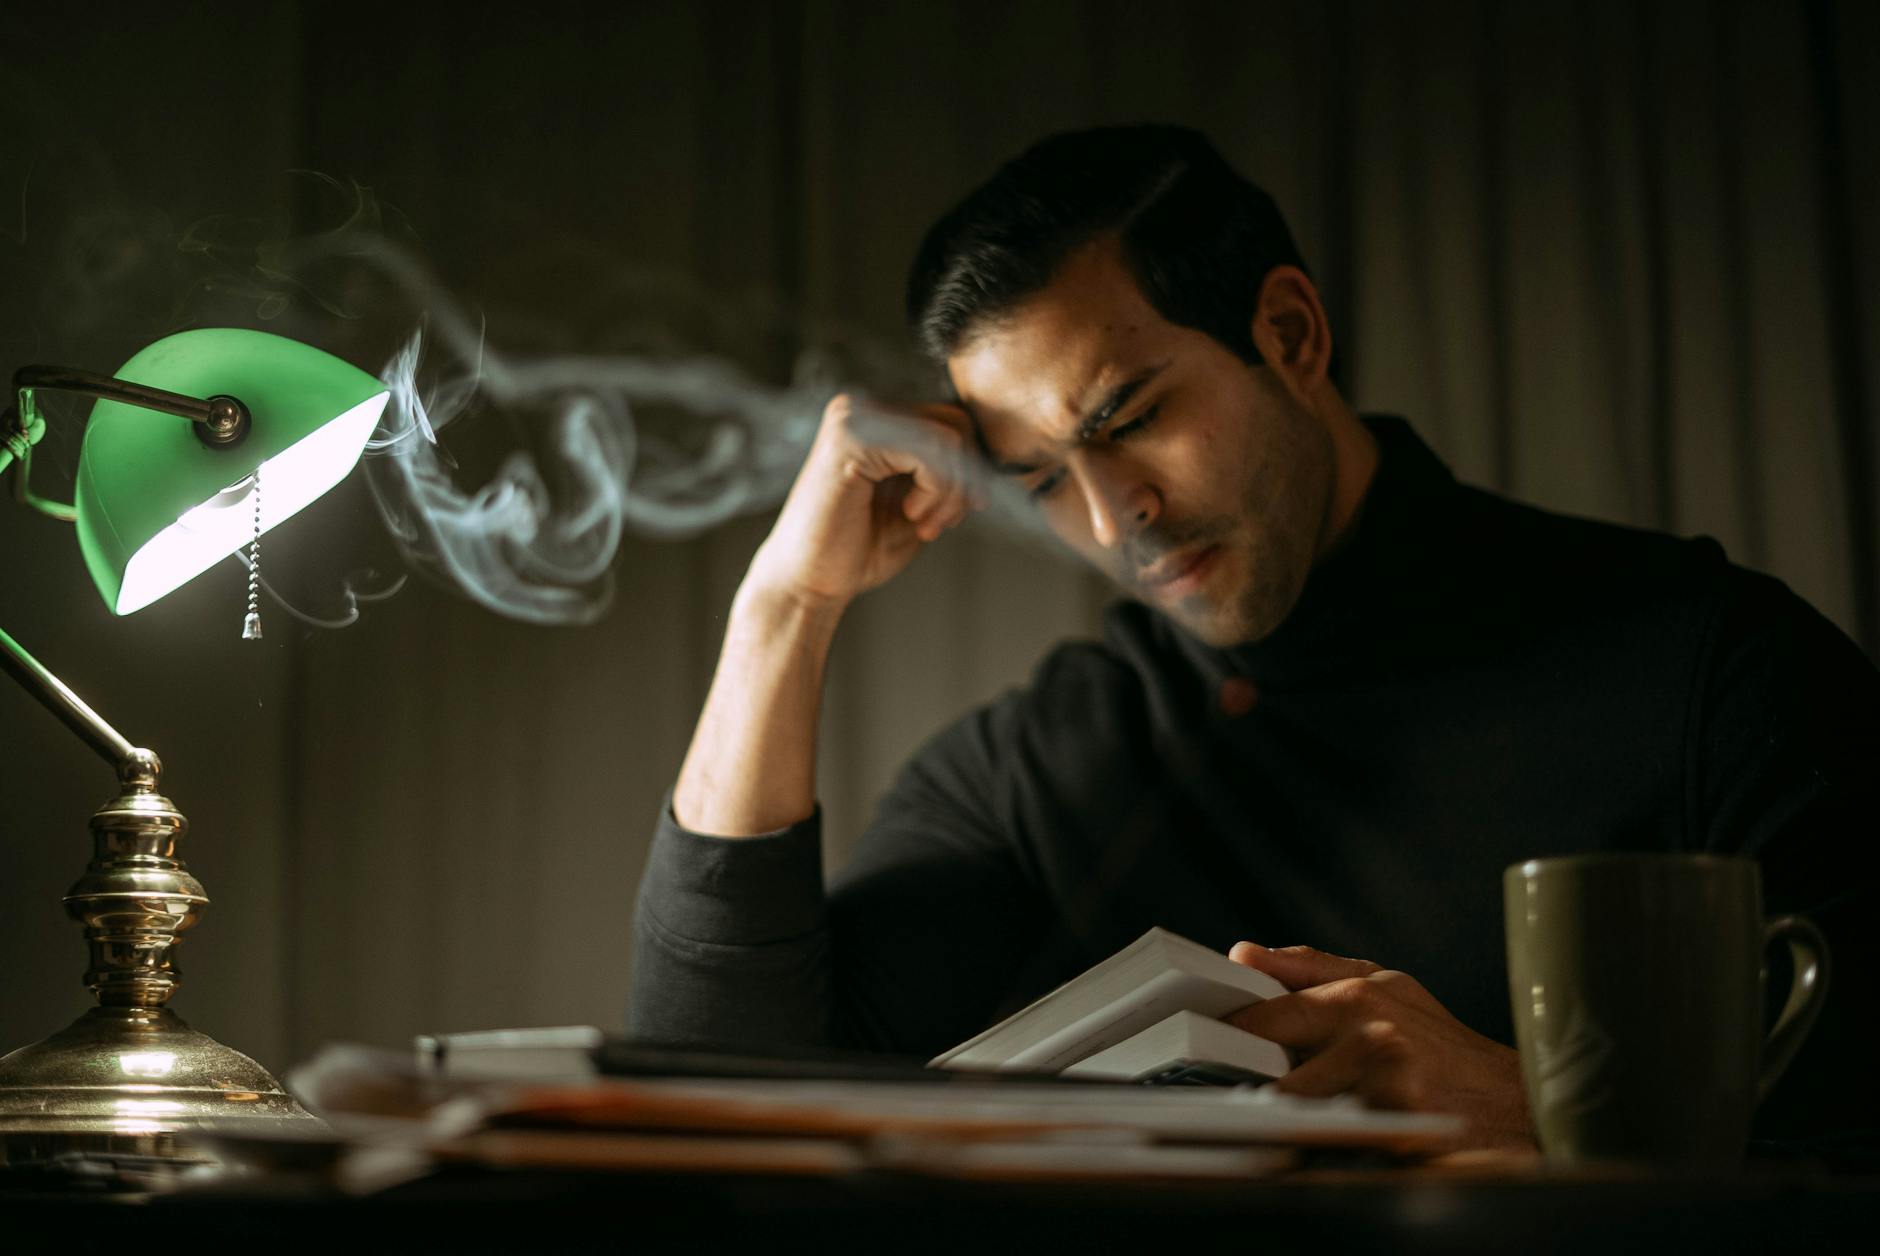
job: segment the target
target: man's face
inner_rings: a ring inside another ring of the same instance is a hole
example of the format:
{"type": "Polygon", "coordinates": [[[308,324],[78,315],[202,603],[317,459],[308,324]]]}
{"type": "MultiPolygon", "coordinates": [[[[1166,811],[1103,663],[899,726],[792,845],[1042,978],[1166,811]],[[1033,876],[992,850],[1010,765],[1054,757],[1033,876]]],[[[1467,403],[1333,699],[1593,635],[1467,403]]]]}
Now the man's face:
{"type": "Polygon", "coordinates": [[[1251,368],[1212,337],[1165,321],[1142,295],[1112,239],[1075,253],[1049,285],[963,345],[947,364],[962,403],[973,416],[995,468],[1019,480],[1054,533],[1133,595],[1165,612],[1204,641],[1219,646],[1255,641],[1275,630],[1294,606],[1325,535],[1334,469],[1328,430],[1265,368],[1251,368]]]}

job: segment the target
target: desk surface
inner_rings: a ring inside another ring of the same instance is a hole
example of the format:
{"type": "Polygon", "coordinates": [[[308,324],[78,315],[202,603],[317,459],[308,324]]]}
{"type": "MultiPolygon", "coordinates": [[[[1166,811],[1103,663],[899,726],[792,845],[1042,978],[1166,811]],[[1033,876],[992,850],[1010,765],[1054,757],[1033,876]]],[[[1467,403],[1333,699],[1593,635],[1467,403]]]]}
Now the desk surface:
{"type": "Polygon", "coordinates": [[[0,1193],[0,1213],[9,1237],[44,1228],[62,1252],[147,1250],[154,1244],[197,1252],[339,1251],[369,1243],[365,1250],[550,1252],[777,1251],[972,1252],[1167,1251],[1171,1242],[1231,1239],[1259,1252],[1761,1252],[1830,1251],[1869,1247],[1880,1234],[1880,1177],[1839,1177],[1784,1170],[1701,1177],[1508,1176],[1476,1171],[1382,1170],[1304,1173],[1237,1184],[1052,1185],[947,1181],[873,1172],[831,1179],[547,1175],[530,1172],[452,1171],[367,1198],[347,1198],[265,1179],[142,1202],[0,1193]]]}

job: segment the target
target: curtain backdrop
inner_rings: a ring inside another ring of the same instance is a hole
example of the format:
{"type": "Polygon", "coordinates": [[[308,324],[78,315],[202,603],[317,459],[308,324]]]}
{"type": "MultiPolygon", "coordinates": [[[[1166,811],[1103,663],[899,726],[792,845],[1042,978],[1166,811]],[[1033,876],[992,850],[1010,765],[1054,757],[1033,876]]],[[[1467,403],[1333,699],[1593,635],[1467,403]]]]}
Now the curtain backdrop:
{"type": "MultiPolygon", "coordinates": [[[[191,313],[163,300],[163,239],[230,200],[302,232],[321,227],[333,188],[292,170],[362,186],[411,234],[448,293],[483,318],[490,344],[515,352],[608,352],[662,333],[780,382],[809,354],[851,364],[897,339],[904,266],[926,223],[1000,161],[1043,132],[1152,118],[1196,125],[1279,200],[1325,292],[1358,406],[1404,414],[1462,477],[1561,510],[1720,539],[1739,562],[1775,573],[1874,652],[1880,643],[1874,399],[1879,394],[1880,20],[1865,3],[995,3],[795,3],[500,6],[245,6],[241,21],[187,23],[112,7],[0,19],[14,62],[0,151],[22,194],[19,232],[0,214],[6,358],[108,366],[191,313]],[[224,58],[240,74],[195,73],[178,89],[168,67],[224,58]],[[144,276],[132,302],[111,277],[128,267],[144,276]]],[[[609,616],[585,628],[529,627],[418,580],[341,631],[306,630],[271,609],[265,649],[236,642],[241,573],[222,571],[134,619],[113,622],[84,584],[67,529],[8,509],[0,518],[10,565],[0,621],[170,765],[169,790],[196,824],[184,852],[217,901],[185,957],[184,1014],[278,1068],[334,1038],[400,1044],[417,1032],[517,1024],[621,1022],[628,973],[630,904],[650,831],[702,701],[732,591],[767,522],[755,515],[686,542],[628,539],[609,616]]],[[[840,859],[899,762],[943,723],[1023,678],[1054,640],[1098,631],[1103,586],[1039,545],[976,525],[857,606],[839,635],[826,704],[821,787],[830,860],[840,859]]],[[[18,696],[1,698],[3,961],[19,977],[0,1012],[0,1046],[39,1037],[81,1010],[82,947],[55,902],[84,861],[82,820],[110,783],[57,726],[18,696]]],[[[279,535],[272,570],[317,606],[342,573],[390,554],[368,495],[353,483],[279,535]]],[[[527,432],[495,423],[457,436],[473,483],[527,432]]],[[[358,329],[334,324],[322,342],[348,353],[358,329]]],[[[75,435],[45,460],[69,471],[75,435]]]]}

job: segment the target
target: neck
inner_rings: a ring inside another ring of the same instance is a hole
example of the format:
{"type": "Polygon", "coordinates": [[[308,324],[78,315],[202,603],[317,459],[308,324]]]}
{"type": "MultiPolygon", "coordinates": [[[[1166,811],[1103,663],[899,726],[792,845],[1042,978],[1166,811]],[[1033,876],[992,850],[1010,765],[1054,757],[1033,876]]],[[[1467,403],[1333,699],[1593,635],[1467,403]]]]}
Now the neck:
{"type": "Polygon", "coordinates": [[[1355,530],[1380,461],[1377,438],[1335,390],[1328,387],[1326,400],[1316,408],[1330,436],[1332,445],[1332,487],[1316,557],[1322,559],[1340,549],[1355,530]]]}

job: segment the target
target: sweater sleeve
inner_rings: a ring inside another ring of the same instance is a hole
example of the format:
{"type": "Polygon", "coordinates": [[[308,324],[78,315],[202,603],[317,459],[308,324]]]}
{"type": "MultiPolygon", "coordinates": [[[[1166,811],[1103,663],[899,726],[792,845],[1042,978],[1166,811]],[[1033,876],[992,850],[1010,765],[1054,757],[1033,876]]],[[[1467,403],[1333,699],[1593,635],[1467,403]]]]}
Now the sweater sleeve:
{"type": "Polygon", "coordinates": [[[739,1046],[820,1044],[824,1038],[828,999],[828,930],[821,875],[820,812],[775,833],[736,839],[697,834],[678,825],[668,798],[661,811],[636,906],[634,960],[627,1019],[629,1034],[649,1041],[739,1046]]]}
{"type": "Polygon", "coordinates": [[[763,837],[725,839],[685,831],[664,808],[638,896],[628,1027],[636,1037],[674,1043],[702,1043],[749,1048],[839,1046],[929,1056],[980,1029],[991,1017],[1006,973],[1045,923],[1039,896],[1016,857],[1004,811],[998,740],[1009,717],[1010,701],[972,714],[931,740],[904,769],[826,895],[821,872],[819,815],[763,837]]]}
{"type": "MultiPolygon", "coordinates": [[[[1758,1137],[1870,1155],[1880,1150],[1880,1076],[1872,1067],[1872,1042],[1865,1029],[1872,978],[1880,963],[1873,922],[1880,911],[1880,674],[1854,643],[1777,581],[1740,572],[1720,607],[1693,717],[1691,782],[1698,840],[1706,849],[1754,854],[1760,862],[1767,915],[1804,914],[1823,930],[1831,948],[1831,973],[1826,1003],[1813,1032],[1758,1115],[1758,1137]]],[[[1770,994],[1778,1007],[1792,975],[1785,947],[1769,955],[1770,994]]]]}

